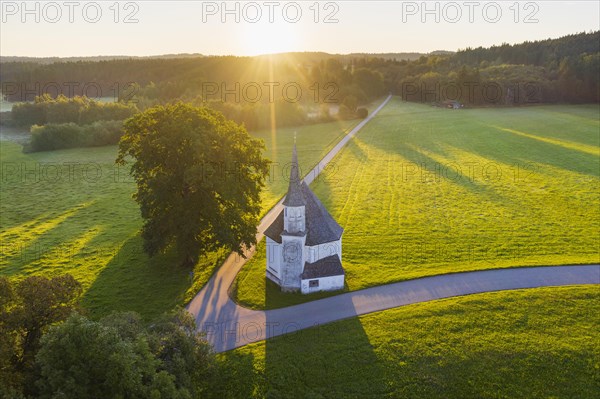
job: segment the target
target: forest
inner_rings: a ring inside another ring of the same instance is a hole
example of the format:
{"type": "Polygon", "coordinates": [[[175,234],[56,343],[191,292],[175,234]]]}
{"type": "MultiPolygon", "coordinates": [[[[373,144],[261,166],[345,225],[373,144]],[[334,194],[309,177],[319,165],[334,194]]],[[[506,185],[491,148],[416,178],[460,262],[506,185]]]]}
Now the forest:
{"type": "Polygon", "coordinates": [[[270,128],[272,114],[277,115],[277,125],[281,127],[328,121],[337,118],[365,117],[366,109],[359,107],[387,93],[401,96],[404,100],[445,106],[451,102],[466,106],[515,106],[545,103],[596,103],[600,101],[600,31],[565,36],[561,38],[495,46],[488,48],[466,48],[453,53],[438,51],[416,58],[414,54],[367,54],[333,55],[325,53],[288,53],[251,57],[219,56],[203,56],[97,59],[50,63],[47,59],[1,62],[0,77],[3,98],[8,101],[31,102],[15,106],[11,115],[3,115],[3,124],[30,125],[72,123],[87,125],[100,120],[122,120],[137,111],[179,100],[215,109],[251,130],[270,128]],[[88,99],[103,100],[103,104],[88,99]],[[110,105],[105,101],[118,103],[110,105]]]}
{"type": "MultiPolygon", "coordinates": [[[[452,53],[435,52],[412,60],[398,60],[393,54],[379,55],[375,54],[333,55],[322,53],[289,53],[258,57],[206,56],[175,58],[138,58],[89,61],[42,63],[34,60],[25,62],[2,62],[0,74],[3,94],[8,101],[31,101],[35,96],[47,93],[55,97],[60,93],[67,96],[110,97],[125,100],[136,100],[141,104],[170,101],[174,99],[222,100],[252,104],[273,100],[264,91],[262,96],[254,96],[255,83],[264,88],[267,82],[276,82],[275,100],[283,98],[303,103],[317,102],[321,103],[342,102],[346,96],[355,96],[360,102],[389,91],[405,96],[410,101],[429,102],[433,94],[426,96],[420,92],[434,93],[437,98],[443,94],[436,90],[436,84],[441,89],[445,85],[498,85],[505,91],[526,84],[535,86],[536,98],[503,96],[496,103],[522,103],[528,100],[546,103],[563,102],[599,102],[600,31],[570,35],[559,38],[511,45],[505,44],[488,48],[468,48],[452,53]],[[279,92],[286,84],[301,87],[301,98],[292,94],[285,95],[279,92]],[[214,83],[226,89],[214,94],[214,83]],[[419,92],[414,95],[412,86],[418,86],[419,92]]],[[[469,104],[481,104],[487,99],[479,97],[470,98],[465,95],[460,100],[469,104]]]]}

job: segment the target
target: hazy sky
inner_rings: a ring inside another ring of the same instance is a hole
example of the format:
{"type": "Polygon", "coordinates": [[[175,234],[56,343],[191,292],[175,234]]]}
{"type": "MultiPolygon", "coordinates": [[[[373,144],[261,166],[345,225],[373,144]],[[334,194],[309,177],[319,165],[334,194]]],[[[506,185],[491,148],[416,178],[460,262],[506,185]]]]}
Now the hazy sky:
{"type": "Polygon", "coordinates": [[[558,37],[567,34],[600,29],[600,1],[426,1],[318,1],[281,2],[277,1],[236,2],[176,1],[122,1],[115,6],[115,0],[91,2],[82,1],[28,2],[2,0],[1,6],[0,55],[37,56],[152,55],[160,54],[185,53],[250,55],[286,51],[323,51],[333,53],[366,52],[427,52],[440,49],[447,50],[558,37]]]}

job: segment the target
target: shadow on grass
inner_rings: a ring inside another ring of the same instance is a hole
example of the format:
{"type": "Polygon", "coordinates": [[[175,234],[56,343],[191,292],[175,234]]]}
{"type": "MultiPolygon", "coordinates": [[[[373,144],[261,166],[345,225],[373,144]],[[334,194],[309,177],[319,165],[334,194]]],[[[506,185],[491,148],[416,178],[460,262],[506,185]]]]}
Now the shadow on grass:
{"type": "MultiPolygon", "coordinates": [[[[323,325],[316,325],[307,329],[297,329],[306,326],[301,314],[280,318],[278,311],[266,312],[266,326],[272,331],[288,331],[288,334],[269,339],[264,344],[265,350],[263,388],[257,396],[269,398],[352,398],[377,397],[383,396],[386,391],[385,370],[376,355],[360,320],[356,315],[351,299],[347,299],[351,301],[343,306],[344,316],[352,316],[341,323],[334,323],[323,325]]],[[[266,303],[268,309],[281,303],[281,293],[277,294],[272,290],[267,290],[266,303]]]]}
{"type": "Polygon", "coordinates": [[[503,203],[507,200],[488,185],[479,183],[474,179],[463,173],[464,165],[440,162],[425,154],[425,151],[420,147],[416,147],[412,148],[407,145],[403,145],[397,153],[408,161],[408,164],[417,169],[416,173],[421,175],[412,177],[419,179],[424,183],[429,182],[438,182],[441,180],[445,180],[449,182],[460,186],[473,194],[482,195],[495,202],[503,203]]]}
{"type": "Polygon", "coordinates": [[[263,391],[266,383],[265,376],[255,364],[263,362],[263,360],[247,347],[232,351],[223,354],[217,354],[217,358],[221,367],[221,373],[218,386],[219,391],[214,393],[211,397],[227,399],[243,399],[259,397],[264,397],[263,391]]]}
{"type": "Polygon", "coordinates": [[[68,210],[57,215],[48,216],[35,219],[7,229],[3,229],[0,235],[1,248],[3,268],[2,273],[7,275],[11,275],[19,273],[31,262],[39,262],[42,257],[51,253],[57,247],[64,243],[71,238],[76,238],[73,231],[69,230],[65,232],[64,225],[70,219],[77,219],[78,213],[92,204],[88,203],[86,204],[79,204],[68,210]],[[62,231],[61,237],[51,237],[57,230],[62,231]]]}
{"type": "Polygon", "coordinates": [[[346,283],[343,290],[324,292],[326,291],[307,294],[302,294],[299,292],[287,293],[281,292],[281,288],[271,281],[266,278],[266,298],[265,309],[273,309],[286,307],[333,296],[341,294],[349,291],[347,284],[346,283]]]}
{"type": "Polygon", "coordinates": [[[504,156],[505,159],[514,161],[516,156],[518,161],[547,165],[557,168],[594,177],[599,177],[599,162],[598,155],[588,152],[594,146],[570,143],[573,147],[568,147],[569,143],[563,141],[555,140],[557,142],[551,142],[551,138],[543,136],[520,132],[493,126],[488,127],[495,131],[500,136],[507,137],[508,140],[517,142],[514,157],[506,157],[506,155],[499,152],[494,154],[488,154],[488,156],[501,161],[500,156],[504,156]]]}
{"type": "Polygon", "coordinates": [[[592,287],[554,287],[540,289],[481,294],[465,297],[447,299],[380,312],[358,318],[354,317],[238,349],[221,355],[228,361],[236,383],[228,397],[241,398],[259,397],[276,398],[476,398],[499,397],[506,398],[561,397],[596,398],[597,386],[594,382],[596,351],[589,334],[596,330],[597,290],[592,287]]]}
{"type": "MultiPolygon", "coordinates": [[[[577,142],[562,138],[558,139],[554,137],[552,120],[545,119],[533,109],[524,114],[514,109],[500,110],[494,115],[478,110],[472,110],[476,113],[455,112],[449,113],[445,110],[431,109],[420,118],[414,117],[400,120],[393,124],[378,117],[374,121],[382,126],[375,132],[371,129],[366,130],[376,136],[368,144],[387,152],[397,152],[403,156],[407,146],[420,147],[446,158],[451,156],[443,150],[448,146],[481,156],[487,159],[509,165],[534,163],[541,165],[546,165],[572,172],[598,177],[598,158],[596,154],[583,152],[577,149],[565,147],[564,143],[568,141],[575,146],[577,142]],[[540,134],[538,128],[534,134],[531,128],[526,128],[539,119],[540,128],[547,127],[550,132],[546,135],[540,134]],[[524,130],[522,136],[512,133],[508,129],[524,130]]],[[[400,106],[391,117],[398,119],[398,114],[403,111],[400,106]]],[[[590,149],[595,147],[594,144],[580,144],[580,146],[590,149]]],[[[411,156],[410,151],[406,155],[411,156]]]]}
{"type": "MultiPolygon", "coordinates": [[[[234,330],[241,334],[247,334],[241,338],[252,342],[257,330],[272,338],[221,354],[231,369],[227,375],[228,397],[241,398],[296,398],[379,397],[384,396],[387,388],[384,368],[374,352],[360,320],[356,316],[351,298],[339,298],[336,308],[337,317],[347,318],[343,323],[309,324],[305,321],[307,316],[327,310],[319,308],[318,299],[340,294],[340,291],[303,295],[299,293],[283,293],[277,285],[268,280],[253,288],[264,292],[264,308],[269,310],[263,313],[264,318],[240,319],[240,323],[234,330]],[[313,309],[286,308],[308,301],[313,309]],[[238,384],[232,384],[230,379],[234,379],[238,384]]],[[[222,313],[217,316],[222,320],[230,319],[222,313]]],[[[264,265],[259,276],[264,280],[264,265]]]]}
{"type": "Polygon", "coordinates": [[[189,270],[178,265],[174,252],[149,258],[142,250],[142,238],[137,234],[125,241],[118,251],[102,269],[95,280],[82,298],[82,304],[91,314],[93,318],[101,317],[112,311],[136,311],[148,320],[152,319],[182,303],[182,298],[190,283],[189,270]]]}

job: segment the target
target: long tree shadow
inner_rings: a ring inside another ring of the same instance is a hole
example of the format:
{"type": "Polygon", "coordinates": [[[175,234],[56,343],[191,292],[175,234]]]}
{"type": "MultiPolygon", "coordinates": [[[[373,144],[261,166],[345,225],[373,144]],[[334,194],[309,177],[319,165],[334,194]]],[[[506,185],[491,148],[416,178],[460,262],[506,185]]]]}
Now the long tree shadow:
{"type": "MultiPolygon", "coordinates": [[[[535,111],[539,113],[542,118],[547,119],[552,119],[553,132],[543,132],[549,135],[547,137],[562,140],[568,140],[575,143],[586,145],[593,145],[598,146],[600,143],[600,139],[599,135],[573,134],[570,131],[574,125],[579,125],[588,126],[597,132],[598,128],[598,122],[600,119],[600,107],[596,104],[592,105],[548,106],[536,107],[535,111]]],[[[541,126],[532,120],[532,130],[535,135],[539,130],[541,126]]],[[[529,113],[529,109],[522,109],[520,113],[529,113]]],[[[504,121],[510,125],[510,120],[504,121]]],[[[506,126],[506,127],[513,128],[513,126],[506,126]]]]}
{"type": "Polygon", "coordinates": [[[139,313],[146,319],[150,320],[160,315],[181,303],[183,295],[190,284],[189,270],[178,265],[175,254],[172,252],[150,258],[142,251],[142,238],[137,234],[124,241],[119,249],[104,267],[82,298],[82,305],[90,312],[92,317],[100,317],[111,311],[135,311],[139,313]]]}
{"type": "Polygon", "coordinates": [[[466,169],[467,165],[462,165],[461,163],[449,162],[447,163],[438,161],[425,153],[421,148],[404,144],[399,148],[397,153],[404,158],[408,162],[403,167],[404,178],[409,178],[416,179],[422,183],[438,183],[441,181],[446,181],[460,186],[470,192],[479,195],[483,195],[489,199],[499,203],[505,202],[506,198],[495,190],[489,185],[481,183],[471,175],[471,172],[466,169]],[[411,176],[407,176],[410,170],[411,176]]]}
{"type": "MultiPolygon", "coordinates": [[[[531,113],[524,114],[511,112],[512,110],[498,110],[497,114],[490,114],[484,110],[469,110],[454,112],[431,108],[429,112],[423,112],[423,117],[419,119],[409,118],[401,121],[398,117],[401,113],[395,115],[398,123],[391,125],[378,116],[372,123],[375,128],[379,122],[380,127],[376,129],[367,128],[375,136],[368,144],[387,152],[398,152],[401,156],[407,147],[422,148],[449,160],[452,156],[446,148],[453,147],[470,153],[477,154],[486,159],[508,165],[536,163],[595,177],[599,176],[599,160],[596,154],[587,152],[564,146],[565,138],[556,138],[550,133],[543,135],[535,129],[526,128],[532,124],[531,113]],[[522,135],[511,133],[510,129],[522,130],[524,126],[526,130],[522,135]],[[527,131],[536,130],[536,134],[527,131]]],[[[592,144],[579,144],[575,141],[568,140],[572,145],[586,147],[588,151],[596,146],[592,144]]]]}
{"type": "Polygon", "coordinates": [[[492,152],[485,148],[478,148],[477,151],[489,157],[499,161],[508,163],[511,161],[536,163],[542,165],[548,165],[556,168],[565,170],[594,177],[598,177],[600,173],[599,168],[600,162],[597,154],[582,151],[575,148],[570,148],[560,144],[549,142],[547,138],[529,134],[530,138],[523,134],[518,134],[507,129],[496,127],[487,126],[487,129],[492,129],[501,137],[506,137],[506,140],[514,143],[510,156],[504,152],[496,151],[492,152]]]}

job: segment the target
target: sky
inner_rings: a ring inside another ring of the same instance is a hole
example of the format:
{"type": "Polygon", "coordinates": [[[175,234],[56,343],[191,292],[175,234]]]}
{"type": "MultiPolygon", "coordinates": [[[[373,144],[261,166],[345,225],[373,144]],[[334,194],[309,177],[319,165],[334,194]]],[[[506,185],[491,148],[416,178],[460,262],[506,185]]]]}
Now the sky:
{"type": "Polygon", "coordinates": [[[569,34],[600,29],[600,1],[583,1],[334,1],[166,1],[8,1],[2,0],[0,6],[0,56],[62,57],[75,56],[126,55],[138,56],[185,53],[199,53],[207,55],[252,55],[293,51],[319,51],[341,54],[355,52],[381,53],[390,52],[430,52],[436,50],[454,50],[559,37],[569,34]]]}

